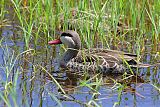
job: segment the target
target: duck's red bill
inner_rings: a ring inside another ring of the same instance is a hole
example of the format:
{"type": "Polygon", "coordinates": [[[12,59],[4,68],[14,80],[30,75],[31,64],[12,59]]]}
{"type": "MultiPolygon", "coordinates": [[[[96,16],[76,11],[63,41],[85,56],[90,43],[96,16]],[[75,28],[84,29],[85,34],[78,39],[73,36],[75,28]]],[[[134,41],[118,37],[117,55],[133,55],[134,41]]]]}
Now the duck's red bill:
{"type": "Polygon", "coordinates": [[[56,39],[58,40],[49,41],[48,44],[50,45],[52,45],[55,44],[53,45],[58,44],[62,44],[62,41],[61,43],[60,39],[56,39]]]}

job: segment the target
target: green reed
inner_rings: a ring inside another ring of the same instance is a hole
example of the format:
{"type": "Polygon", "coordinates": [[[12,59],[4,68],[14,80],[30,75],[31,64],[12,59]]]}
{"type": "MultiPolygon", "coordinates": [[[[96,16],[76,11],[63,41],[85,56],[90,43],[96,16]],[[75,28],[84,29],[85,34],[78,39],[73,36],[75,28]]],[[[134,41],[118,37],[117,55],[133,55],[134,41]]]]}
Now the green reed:
{"type": "MultiPolygon", "coordinates": [[[[147,40],[151,41],[153,47],[153,51],[157,52],[157,45],[160,41],[160,37],[159,35],[160,29],[159,25],[160,21],[160,17],[159,13],[160,7],[160,1],[158,0],[153,1],[145,0],[137,1],[139,0],[81,0],[77,1],[71,0],[25,0],[11,0],[11,5],[14,10],[15,20],[18,20],[18,26],[22,31],[21,38],[25,43],[26,49],[30,49],[30,44],[34,43],[35,47],[42,44],[45,48],[49,40],[57,38],[56,31],[64,31],[70,29],[75,29],[80,35],[82,42],[82,47],[89,48],[97,47],[110,48],[113,46],[120,50],[124,47],[127,51],[135,53],[138,55],[137,60],[139,61],[141,55],[146,44],[145,41],[147,40]],[[98,43],[101,46],[97,46],[98,43]],[[119,46],[120,43],[123,46],[119,46]]],[[[13,84],[16,85],[16,82],[11,81],[11,83],[8,79],[5,83],[6,91],[1,93],[0,95],[7,105],[10,106],[10,102],[8,98],[9,93],[7,89],[13,89],[13,99],[15,106],[17,105],[16,100],[15,94],[16,94],[14,87],[12,87],[13,84]]],[[[85,86],[91,89],[97,94],[99,86],[103,84],[103,83],[99,77],[93,77],[96,78],[96,82],[89,84],[88,85],[88,80],[82,80],[81,87],[85,86]]],[[[5,8],[7,3],[3,2],[6,0],[0,0],[1,10],[1,20],[3,20],[6,12],[5,8]]],[[[13,55],[8,63],[5,64],[9,66],[9,63],[13,66],[15,65],[13,63],[15,60],[13,55]]],[[[61,91],[65,94],[65,92],[56,80],[52,78],[55,84],[59,87],[61,91]]],[[[119,100],[124,87],[120,84],[118,93],[119,95],[119,100]]],[[[9,79],[11,68],[5,67],[6,74],[9,79]]],[[[62,104],[56,98],[53,93],[49,93],[52,98],[58,102],[59,106],[62,104]]],[[[89,106],[93,103],[97,104],[92,98],[88,103],[89,106]]],[[[17,81],[19,71],[17,71],[14,81],[17,81]]],[[[45,72],[48,74],[50,73],[42,67],[45,72]]],[[[119,104],[118,102],[114,105],[119,104]]],[[[92,77],[89,81],[93,79],[92,77]]]]}
{"type": "MultiPolygon", "coordinates": [[[[27,50],[17,55],[16,54],[15,52],[9,49],[7,45],[3,46],[4,45],[1,45],[1,49],[2,49],[4,54],[3,55],[3,64],[0,65],[0,67],[4,73],[5,79],[1,80],[2,87],[5,89],[0,91],[0,96],[1,98],[8,107],[12,107],[14,103],[14,106],[17,107],[18,107],[17,96],[18,98],[17,93],[17,84],[20,73],[20,70],[14,68],[19,57],[23,54],[29,51],[30,51],[32,50],[27,50]],[[13,101],[13,104],[11,104],[11,101],[13,101]]],[[[1,41],[2,43],[2,40],[1,41]]]]}
{"type": "MultiPolygon", "coordinates": [[[[4,19],[4,16],[6,12],[6,10],[5,10],[5,2],[4,2],[5,0],[2,0],[0,1],[0,8],[1,10],[0,10],[0,26],[1,26],[3,19],[4,19]]],[[[0,28],[2,28],[0,27],[0,28]]]]}
{"type": "MultiPolygon", "coordinates": [[[[25,3],[26,1],[26,5],[23,1],[15,0],[11,0],[12,3],[14,8],[15,12],[20,24],[19,27],[22,31],[23,37],[25,38],[23,38],[26,44],[26,47],[29,48],[29,44],[33,42],[36,46],[38,41],[41,38],[45,38],[43,39],[47,40],[49,35],[49,30],[54,28],[54,20],[51,20],[55,18],[53,18],[52,7],[54,6],[50,5],[50,3],[53,4],[48,0],[46,0],[45,3],[45,4],[42,3],[42,1],[33,1],[31,0],[27,1],[24,0],[25,3]],[[40,37],[40,32],[42,35],[42,33],[44,34],[40,37]],[[44,5],[44,7],[42,6],[44,5]]],[[[46,41],[45,43],[47,43],[46,41]]]]}
{"type": "Polygon", "coordinates": [[[26,13],[28,13],[27,10],[23,9],[23,12],[21,8],[22,8],[21,4],[22,0],[21,2],[18,0],[13,1],[15,0],[11,0],[12,4],[13,2],[14,9],[20,23],[19,29],[20,28],[23,32],[23,34],[24,38],[23,38],[25,42],[27,48],[29,48],[29,44],[32,33],[33,23],[34,25],[33,20],[33,15],[32,17],[34,8],[32,7],[32,3],[30,4],[31,6],[28,11],[29,11],[29,14],[26,13]],[[27,20],[28,19],[30,20],[27,20]]]}
{"type": "MultiPolygon", "coordinates": [[[[112,0],[100,1],[96,0],[90,1],[76,1],[78,2],[70,1],[57,1],[59,0],[53,1],[48,0],[42,1],[40,0],[36,1],[31,0],[27,1],[11,0],[17,17],[20,23],[20,27],[22,30],[24,39],[27,47],[29,47],[30,42],[33,40],[34,44],[37,45],[39,40],[43,41],[47,46],[48,39],[55,38],[56,31],[59,30],[63,31],[69,29],[76,29],[80,35],[83,43],[87,48],[96,47],[97,43],[101,42],[102,47],[110,48],[110,46],[114,46],[119,49],[118,44],[123,44],[128,43],[128,45],[133,45],[129,42],[135,42],[140,39],[136,37],[143,36],[146,32],[150,32],[148,28],[152,28],[152,35],[146,36],[146,40],[151,38],[151,40],[155,46],[159,40],[159,36],[158,18],[159,18],[158,14],[159,2],[157,1],[151,2],[144,0],[142,0],[139,2],[131,0],[126,1],[124,0],[116,1],[118,0],[110,1],[112,0]]],[[[129,48],[132,47],[127,47],[129,51],[135,51],[129,48]]],[[[144,45],[140,43],[139,46],[144,45]]]]}

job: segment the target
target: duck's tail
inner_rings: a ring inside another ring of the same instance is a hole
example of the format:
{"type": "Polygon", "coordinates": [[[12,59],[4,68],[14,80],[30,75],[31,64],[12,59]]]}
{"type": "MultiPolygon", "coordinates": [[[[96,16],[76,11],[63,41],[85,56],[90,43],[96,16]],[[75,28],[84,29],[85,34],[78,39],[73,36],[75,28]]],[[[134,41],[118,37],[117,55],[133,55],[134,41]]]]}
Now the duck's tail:
{"type": "Polygon", "coordinates": [[[160,66],[160,63],[153,64],[151,65],[152,64],[147,64],[139,63],[135,65],[131,65],[131,67],[138,68],[146,68],[151,67],[160,66]]]}

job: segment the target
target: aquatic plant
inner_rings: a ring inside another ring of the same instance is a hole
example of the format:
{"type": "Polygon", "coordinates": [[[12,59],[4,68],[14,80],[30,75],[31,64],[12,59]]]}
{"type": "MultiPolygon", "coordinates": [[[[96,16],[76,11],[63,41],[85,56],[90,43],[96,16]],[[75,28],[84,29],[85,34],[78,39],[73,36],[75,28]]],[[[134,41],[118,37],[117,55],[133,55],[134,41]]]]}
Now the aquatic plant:
{"type": "MultiPolygon", "coordinates": [[[[76,30],[80,35],[82,42],[82,48],[106,48],[126,51],[128,52],[137,54],[137,61],[141,60],[142,62],[149,63],[157,63],[160,59],[159,49],[160,45],[160,19],[160,0],[155,0],[153,1],[147,0],[81,0],[77,1],[73,0],[4,0],[0,0],[0,34],[3,34],[3,29],[9,26],[14,28],[10,28],[13,32],[13,36],[7,37],[14,42],[21,41],[25,43],[23,51],[15,54],[15,51],[10,50],[8,46],[0,46],[4,53],[3,54],[3,64],[1,64],[1,70],[3,67],[3,72],[6,78],[1,82],[2,88],[0,92],[0,97],[7,106],[15,105],[13,106],[18,106],[17,98],[18,94],[17,89],[18,78],[25,75],[23,71],[32,69],[33,70],[25,79],[31,78],[29,82],[31,83],[28,89],[27,83],[24,79],[22,87],[24,98],[22,102],[27,105],[29,105],[28,101],[27,92],[28,91],[32,92],[34,88],[35,77],[43,73],[51,78],[52,85],[56,85],[66,98],[68,97],[63,85],[53,77],[53,75],[49,72],[52,71],[52,67],[50,68],[45,65],[53,66],[50,60],[54,59],[54,48],[48,46],[48,41],[59,37],[59,32],[71,29],[76,30]],[[23,63],[26,67],[18,66],[22,69],[13,69],[22,54],[30,51],[31,48],[35,51],[33,58],[27,56],[23,63]],[[43,51],[39,51],[40,47],[43,51]],[[40,54],[43,58],[39,58],[40,54]],[[43,60],[41,64],[39,60],[43,60]],[[27,60],[29,64],[26,64],[27,60]],[[44,60],[44,64],[42,64],[44,60]]],[[[102,80],[102,76],[96,75],[88,79],[89,75],[86,72],[80,80],[78,81],[76,89],[86,87],[92,92],[91,97],[87,102],[82,102],[75,99],[71,101],[88,106],[102,106],[98,103],[101,99],[97,97],[100,93],[99,88],[107,84],[102,80]]],[[[152,81],[148,84],[159,91],[159,67],[152,67],[141,71],[146,77],[146,79],[152,81]]],[[[113,84],[112,88],[108,89],[113,91],[117,90],[118,95],[117,100],[113,105],[120,105],[123,92],[129,83],[121,83],[114,78],[112,78],[113,84]]],[[[46,84],[42,82],[43,84],[40,89],[41,100],[39,106],[42,106],[44,100],[42,95],[46,90],[49,95],[59,106],[63,106],[63,101],[60,101],[53,91],[48,90],[50,89],[45,90],[46,84]]],[[[131,69],[131,75],[124,74],[122,81],[127,79],[134,76],[131,69]]],[[[64,46],[61,53],[65,50],[64,46]]],[[[128,64],[124,60],[124,63],[128,64]]],[[[30,104],[32,106],[32,100],[30,104]]]]}

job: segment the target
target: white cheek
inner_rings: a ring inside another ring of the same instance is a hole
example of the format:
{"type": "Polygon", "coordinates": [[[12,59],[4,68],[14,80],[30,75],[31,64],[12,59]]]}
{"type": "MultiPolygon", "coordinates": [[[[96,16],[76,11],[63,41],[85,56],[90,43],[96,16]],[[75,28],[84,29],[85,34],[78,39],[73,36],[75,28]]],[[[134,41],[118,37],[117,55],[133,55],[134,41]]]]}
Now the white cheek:
{"type": "Polygon", "coordinates": [[[75,44],[71,37],[64,36],[60,38],[61,42],[64,44],[69,46],[69,47],[73,45],[75,45],[75,44]]]}

